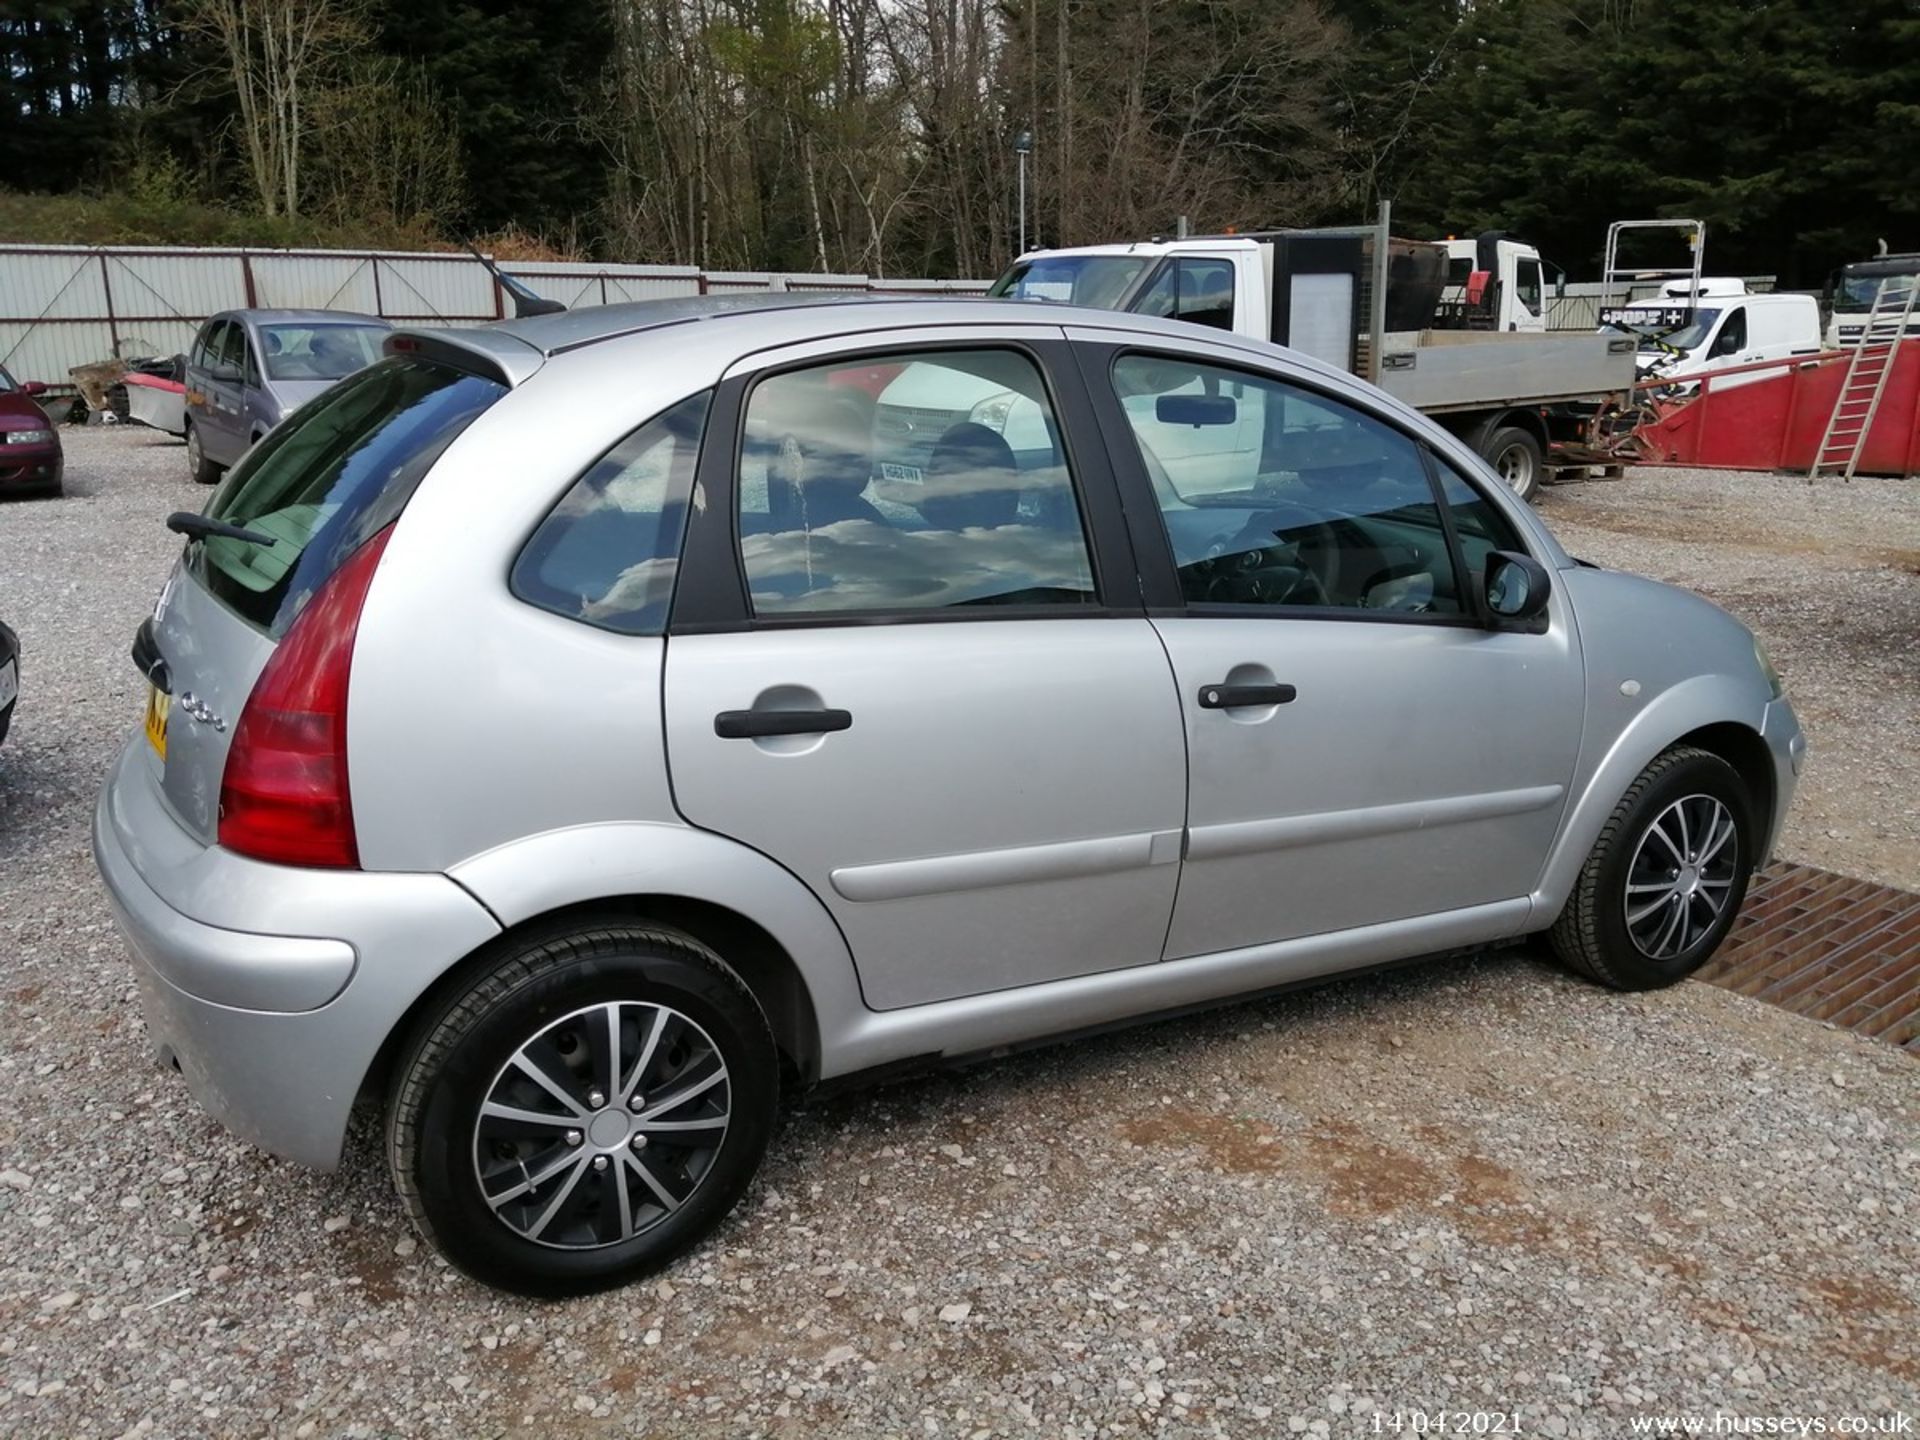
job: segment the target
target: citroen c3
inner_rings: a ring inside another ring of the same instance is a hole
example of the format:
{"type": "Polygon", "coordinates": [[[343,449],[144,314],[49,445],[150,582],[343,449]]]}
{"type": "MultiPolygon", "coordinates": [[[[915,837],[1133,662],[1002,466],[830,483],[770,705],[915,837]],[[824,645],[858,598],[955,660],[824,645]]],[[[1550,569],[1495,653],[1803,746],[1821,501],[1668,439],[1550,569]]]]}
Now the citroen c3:
{"type": "Polygon", "coordinates": [[[555,1296],[627,1282],[698,1242],[744,1194],[770,1140],[781,1088],[944,1062],[1399,961],[1539,936],[1575,972],[1628,991],[1677,982],[1715,952],[1782,825],[1806,747],[1779,680],[1748,629],[1693,594],[1576,561],[1467,447],[1381,392],[1289,350],[1141,316],[974,301],[825,301],[792,296],[654,302],[389,337],[384,359],[308,403],[236,464],[204,515],[174,516],[184,549],[135,645],[149,698],[97,806],[95,856],[132,953],[155,1053],[238,1136],[309,1166],[336,1166],[356,1099],[380,1105],[391,1176],[413,1224],[457,1266],[496,1287],[555,1296]],[[1265,429],[1238,469],[1172,474],[1158,456],[1192,430],[1236,425],[1251,408],[1265,429]],[[1047,438],[1015,447],[971,403],[984,382],[1037,406],[1047,438]],[[876,397],[910,365],[919,402],[907,425],[876,425],[876,397]]]}

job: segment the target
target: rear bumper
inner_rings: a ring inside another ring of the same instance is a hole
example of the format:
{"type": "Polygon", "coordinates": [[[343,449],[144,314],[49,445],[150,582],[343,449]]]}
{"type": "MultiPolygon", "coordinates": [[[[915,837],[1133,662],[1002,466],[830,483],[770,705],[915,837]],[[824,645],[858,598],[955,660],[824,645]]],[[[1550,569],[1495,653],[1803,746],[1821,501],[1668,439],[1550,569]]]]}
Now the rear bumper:
{"type": "Polygon", "coordinates": [[[160,1063],[176,1063],[197,1100],[233,1133],[276,1154],[325,1169],[337,1163],[352,1105],[381,1047],[422,992],[446,969],[499,931],[493,917],[459,885],[440,875],[310,871],[260,864],[197,842],[166,809],[137,735],[114,766],[95,813],[94,855],[120,927],[133,953],[143,1008],[160,1063]]]}

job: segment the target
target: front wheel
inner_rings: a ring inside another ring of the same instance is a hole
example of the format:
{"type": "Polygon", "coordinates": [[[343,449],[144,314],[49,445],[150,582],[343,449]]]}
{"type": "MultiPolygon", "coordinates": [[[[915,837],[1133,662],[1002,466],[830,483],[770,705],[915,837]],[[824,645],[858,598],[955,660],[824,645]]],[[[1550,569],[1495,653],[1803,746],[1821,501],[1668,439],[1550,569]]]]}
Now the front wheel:
{"type": "Polygon", "coordinates": [[[1756,831],[1749,794],[1737,773],[1717,755],[1680,745],[1657,757],[1626,792],[1602,831],[1550,936],[1554,949],[1567,966],[1614,989],[1643,990],[1668,986],[1698,970],[1715,952],[1734,922],[1752,873],[1756,831]]]}
{"type": "Polygon", "coordinates": [[[707,1235],[731,1210],[753,1178],[772,1132],[777,1099],[777,1054],[765,1017],[745,984],[712,952],[679,932],[612,925],[563,933],[513,949],[453,995],[417,1033],[394,1079],[388,1110],[387,1149],[395,1185],[416,1227],[463,1271],[488,1284],[533,1297],[576,1295],[623,1284],[657,1268],[707,1235]]]}
{"type": "Polygon", "coordinates": [[[1541,485],[1545,466],[1545,452],[1540,440],[1528,430],[1517,427],[1505,427],[1494,432],[1483,445],[1481,453],[1511,490],[1522,499],[1531,501],[1541,485]]]}

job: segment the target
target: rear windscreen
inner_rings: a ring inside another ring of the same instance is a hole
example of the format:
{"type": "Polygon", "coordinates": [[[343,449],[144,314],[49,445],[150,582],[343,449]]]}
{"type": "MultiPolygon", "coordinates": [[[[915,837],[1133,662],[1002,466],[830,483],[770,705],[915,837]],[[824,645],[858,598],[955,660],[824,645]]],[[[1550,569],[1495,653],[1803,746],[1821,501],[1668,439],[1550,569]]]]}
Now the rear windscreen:
{"type": "Polygon", "coordinates": [[[422,477],[449,443],[507,390],[498,382],[435,361],[393,358],[349,377],[297,411],[261,441],[232,472],[208,514],[272,539],[272,544],[215,536],[189,545],[189,568],[211,594],[252,624],[277,638],[349,554],[399,515],[422,477]]]}

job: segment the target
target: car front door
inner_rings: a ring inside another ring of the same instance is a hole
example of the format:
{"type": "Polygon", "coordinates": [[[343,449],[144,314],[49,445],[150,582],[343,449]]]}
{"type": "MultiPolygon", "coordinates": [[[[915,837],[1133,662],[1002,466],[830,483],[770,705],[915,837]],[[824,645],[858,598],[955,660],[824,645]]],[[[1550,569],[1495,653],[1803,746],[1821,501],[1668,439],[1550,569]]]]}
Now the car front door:
{"type": "Polygon", "coordinates": [[[1489,552],[1524,548],[1520,533],[1484,492],[1490,482],[1460,474],[1415,437],[1357,405],[1240,357],[1132,352],[1112,344],[1082,347],[1135,530],[1147,600],[1177,677],[1188,742],[1190,785],[1185,860],[1166,956],[1175,959],[1424,916],[1480,910],[1489,934],[1508,916],[1520,923],[1563,811],[1582,731],[1584,687],[1576,637],[1559,596],[1539,634],[1502,631],[1487,625],[1478,591],[1489,552]],[[1235,487],[1187,495],[1159,464],[1130,399],[1160,386],[1183,395],[1195,386],[1226,395],[1233,385],[1262,392],[1263,441],[1235,487]]]}
{"type": "Polygon", "coordinates": [[[754,359],[715,393],[670,629],[664,692],[673,795],[685,819],[763,851],[802,879],[834,914],[852,949],[867,1004],[886,1010],[1160,960],[1174,901],[1186,794],[1182,719],[1163,647],[1142,610],[1123,519],[1077,372],[1056,330],[1034,326],[979,340],[977,331],[932,332],[859,353],[831,346],[754,359]],[[875,421],[874,394],[909,365],[927,411],[953,417],[929,445],[875,421]],[[970,398],[985,388],[1033,408],[1051,439],[1017,449],[970,398]]]}

